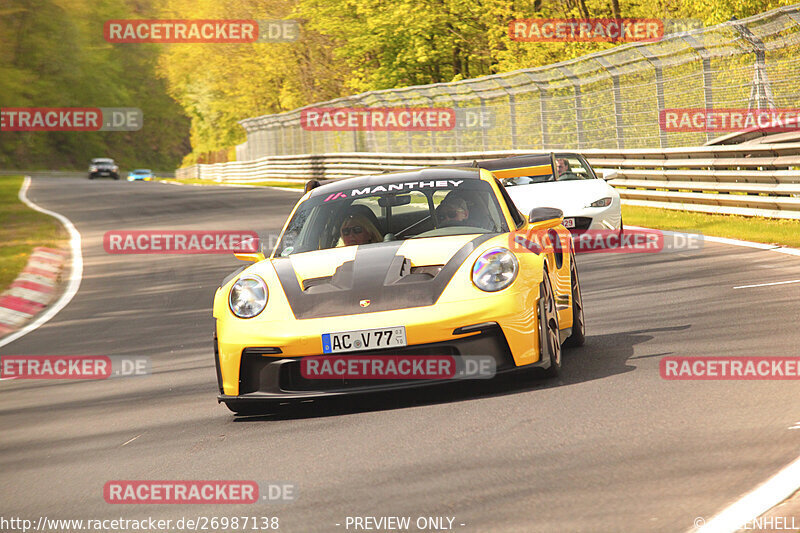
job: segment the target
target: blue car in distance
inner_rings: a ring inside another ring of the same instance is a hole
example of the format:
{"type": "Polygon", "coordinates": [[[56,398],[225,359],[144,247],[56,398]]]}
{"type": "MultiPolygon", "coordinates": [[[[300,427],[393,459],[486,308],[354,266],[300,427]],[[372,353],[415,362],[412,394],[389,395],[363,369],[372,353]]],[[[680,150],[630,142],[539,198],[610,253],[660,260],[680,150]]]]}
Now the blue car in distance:
{"type": "Polygon", "coordinates": [[[154,177],[152,171],[148,169],[137,169],[128,173],[127,180],[130,181],[140,181],[138,180],[151,181],[154,177]]]}

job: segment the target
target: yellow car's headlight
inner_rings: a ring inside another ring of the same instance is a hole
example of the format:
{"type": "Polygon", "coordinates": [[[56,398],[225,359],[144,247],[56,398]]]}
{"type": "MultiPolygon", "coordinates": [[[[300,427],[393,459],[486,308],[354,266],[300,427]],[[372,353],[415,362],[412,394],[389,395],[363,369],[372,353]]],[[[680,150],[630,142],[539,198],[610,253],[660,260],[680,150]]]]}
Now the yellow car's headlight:
{"type": "Polygon", "coordinates": [[[517,276],[519,268],[519,264],[515,255],[510,250],[499,247],[488,250],[479,257],[474,264],[472,270],[472,280],[476,287],[487,292],[495,292],[503,289],[507,287],[514,281],[517,276]]]}
{"type": "Polygon", "coordinates": [[[238,280],[232,287],[229,294],[229,306],[234,315],[240,318],[251,318],[256,316],[265,308],[268,298],[268,290],[266,284],[260,277],[253,275],[245,275],[238,280]]]}

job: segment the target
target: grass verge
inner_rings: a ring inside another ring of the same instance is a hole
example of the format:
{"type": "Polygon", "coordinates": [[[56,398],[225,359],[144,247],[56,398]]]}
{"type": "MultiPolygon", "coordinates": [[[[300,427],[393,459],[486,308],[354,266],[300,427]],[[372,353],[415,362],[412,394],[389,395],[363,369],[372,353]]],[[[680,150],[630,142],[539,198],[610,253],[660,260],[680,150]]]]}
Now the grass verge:
{"type": "Polygon", "coordinates": [[[800,248],[800,220],[777,219],[731,215],[709,214],[687,211],[638,206],[622,205],[623,220],[626,226],[639,226],[657,229],[692,232],[706,235],[800,248]]]}
{"type": "Polygon", "coordinates": [[[59,248],[67,239],[67,232],[56,219],[31,209],[19,200],[18,194],[23,181],[23,176],[0,176],[0,292],[5,290],[25,266],[34,247],[41,246],[59,248]]]}

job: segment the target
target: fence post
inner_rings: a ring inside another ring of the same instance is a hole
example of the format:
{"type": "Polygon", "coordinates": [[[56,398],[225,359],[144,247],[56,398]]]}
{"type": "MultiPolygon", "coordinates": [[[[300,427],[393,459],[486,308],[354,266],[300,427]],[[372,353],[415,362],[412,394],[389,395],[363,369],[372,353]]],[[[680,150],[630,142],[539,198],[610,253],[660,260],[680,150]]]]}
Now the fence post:
{"type": "Polygon", "coordinates": [[[748,109],[752,109],[755,100],[755,109],[769,109],[775,107],[771,89],[767,76],[765,49],[765,45],[763,41],[754,34],[745,26],[733,20],[731,25],[751,47],[755,55],[753,84],[748,105],[748,109]]]}
{"type": "MultiPolygon", "coordinates": [[[[645,46],[638,46],[633,48],[642,55],[649,64],[653,67],[656,86],[657,110],[658,114],[666,108],[665,100],[664,85],[663,70],[661,60],[656,56],[645,46]]],[[[659,128],[660,148],[667,148],[669,144],[667,133],[661,126],[659,120],[659,128]]]]}
{"type": "MultiPolygon", "coordinates": [[[[437,153],[437,130],[428,130],[428,134],[430,146],[431,153],[437,153]]],[[[422,98],[426,98],[429,102],[431,108],[435,107],[435,102],[434,97],[430,96],[426,94],[421,94],[422,98]]]]}
{"type": "MultiPolygon", "coordinates": [[[[510,89],[510,85],[506,81],[499,77],[498,77],[493,80],[507,93],[509,100],[509,114],[511,134],[511,149],[516,150],[518,145],[517,140],[516,109],[515,95],[513,93],[510,89]]],[[[495,116],[494,124],[497,128],[497,116],[495,116]]],[[[481,121],[483,120],[483,116],[481,116],[481,121]]]]}
{"type": "MultiPolygon", "coordinates": [[[[474,94],[475,94],[480,103],[481,117],[485,112],[485,103],[484,99],[481,95],[481,93],[472,88],[470,84],[466,83],[466,87],[474,94]]],[[[488,149],[488,144],[487,133],[485,129],[481,129],[482,151],[486,152],[488,149]]]]}
{"type": "MultiPolygon", "coordinates": [[[[713,109],[713,85],[710,60],[711,60],[711,55],[706,48],[691,35],[686,34],[679,37],[691,46],[702,60],[703,76],[703,84],[705,109],[713,109]]],[[[714,137],[712,131],[706,131],[706,140],[709,141],[714,137]]]]}
{"type": "Polygon", "coordinates": [[[542,88],[540,81],[535,78],[530,72],[524,71],[519,72],[526,76],[536,88],[539,93],[540,121],[542,150],[548,150],[549,144],[549,139],[547,134],[546,123],[547,125],[546,116],[547,112],[545,103],[546,97],[546,89],[542,88]]]}
{"type": "Polygon", "coordinates": [[[583,129],[583,119],[582,96],[580,84],[577,76],[565,66],[559,64],[556,68],[564,74],[565,79],[569,80],[573,87],[575,100],[574,102],[575,108],[575,113],[577,140],[577,147],[579,150],[584,148],[585,141],[585,137],[583,129]]]}
{"type": "Polygon", "coordinates": [[[614,66],[603,57],[599,56],[594,59],[611,75],[614,99],[615,121],[617,144],[617,149],[624,149],[624,130],[622,118],[623,113],[622,106],[622,100],[619,76],[617,73],[617,67],[614,66]]]}
{"type": "MultiPolygon", "coordinates": [[[[457,94],[450,90],[452,86],[448,84],[441,84],[440,86],[449,98],[452,107],[454,111],[454,115],[458,116],[458,110],[460,107],[457,100],[456,95],[457,94]]],[[[461,151],[460,138],[460,129],[456,123],[453,129],[454,151],[457,152],[461,151]]]]}

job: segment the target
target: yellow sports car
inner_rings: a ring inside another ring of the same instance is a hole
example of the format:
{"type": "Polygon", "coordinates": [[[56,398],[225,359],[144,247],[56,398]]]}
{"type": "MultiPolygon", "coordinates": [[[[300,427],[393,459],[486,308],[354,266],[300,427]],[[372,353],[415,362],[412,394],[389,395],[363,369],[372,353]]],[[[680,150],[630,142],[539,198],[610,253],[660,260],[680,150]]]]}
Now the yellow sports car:
{"type": "Polygon", "coordinates": [[[581,345],[585,340],[581,292],[569,234],[562,224],[563,215],[558,209],[538,208],[526,216],[520,213],[496,178],[486,169],[440,167],[340,180],[309,189],[294,208],[272,253],[236,253],[237,258],[255,263],[229,276],[214,295],[213,315],[216,319],[215,354],[220,401],[239,414],[255,413],[272,403],[439,383],[443,380],[407,380],[309,379],[300,369],[304,358],[332,354],[384,356],[492,356],[498,374],[522,367],[541,367],[554,376],[561,367],[561,344],[581,345]],[[552,246],[540,246],[543,234],[552,246]]]}

